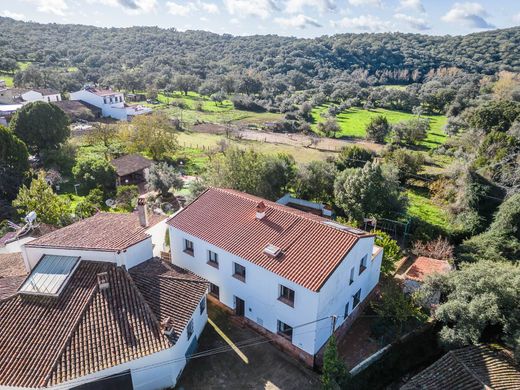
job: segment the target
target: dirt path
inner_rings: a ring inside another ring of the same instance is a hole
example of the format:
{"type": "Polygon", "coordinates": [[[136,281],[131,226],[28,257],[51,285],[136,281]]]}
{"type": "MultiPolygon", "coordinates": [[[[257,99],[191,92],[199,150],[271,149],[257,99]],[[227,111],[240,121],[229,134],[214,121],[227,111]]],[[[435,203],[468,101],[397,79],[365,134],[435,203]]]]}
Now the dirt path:
{"type": "Polygon", "coordinates": [[[240,139],[257,141],[276,144],[285,144],[297,147],[305,147],[324,151],[337,152],[347,145],[356,145],[377,152],[382,149],[382,145],[360,139],[339,139],[311,136],[300,133],[277,133],[265,131],[261,131],[242,127],[240,128],[228,128],[223,125],[206,123],[193,126],[193,131],[198,132],[216,134],[225,134],[227,132],[240,139]]]}

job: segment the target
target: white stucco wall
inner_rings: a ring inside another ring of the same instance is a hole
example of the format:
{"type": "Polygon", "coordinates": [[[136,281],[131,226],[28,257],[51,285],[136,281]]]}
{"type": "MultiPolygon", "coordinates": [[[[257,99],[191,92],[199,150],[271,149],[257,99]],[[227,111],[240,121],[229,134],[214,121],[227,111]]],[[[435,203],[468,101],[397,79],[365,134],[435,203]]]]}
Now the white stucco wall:
{"type": "MultiPolygon", "coordinates": [[[[161,251],[165,251],[165,236],[167,229],[166,219],[159,223],[146,230],[146,231],[151,237],[153,248],[153,256],[160,257],[161,251]]],[[[145,171],[145,178],[147,175],[148,168],[145,171]]]]}
{"type": "Polygon", "coordinates": [[[70,93],[70,100],[81,100],[100,108],[101,108],[103,116],[107,117],[111,117],[115,119],[122,120],[127,120],[127,111],[124,105],[124,95],[120,93],[114,92],[114,95],[108,96],[99,96],[93,93],[86,90],[82,90],[70,93]],[[115,102],[116,96],[118,101],[118,102],[115,102]],[[122,102],[119,102],[121,98],[122,102]]]}
{"type": "Polygon", "coordinates": [[[136,265],[153,257],[152,239],[148,238],[118,253],[111,251],[85,250],[38,247],[32,247],[22,246],[22,253],[26,267],[29,270],[33,268],[44,254],[52,255],[71,256],[81,257],[81,260],[85,260],[109,262],[117,264],[118,266],[125,265],[128,269],[136,265]]]}
{"type": "Polygon", "coordinates": [[[245,316],[273,333],[277,333],[277,319],[293,327],[293,344],[311,354],[316,354],[328,339],[332,331],[332,316],[337,315],[336,329],[344,322],[344,311],[346,302],[350,301],[350,311],[352,311],[352,296],[361,288],[361,303],[379,281],[382,251],[379,256],[372,260],[373,237],[360,239],[324,285],[319,292],[313,292],[263,268],[222,250],[206,242],[170,226],[170,237],[172,262],[197,274],[220,288],[220,301],[230,308],[235,308],[234,295],[245,301],[245,316]],[[280,284],[295,290],[294,308],[289,306],[278,300],[280,284]],[[233,261],[246,267],[246,283],[233,277],[233,261]],[[219,264],[218,269],[208,264],[208,249],[218,254],[219,264]],[[184,238],[194,242],[194,257],[184,252],[184,238]],[[360,259],[366,254],[368,256],[367,269],[359,276],[360,259]],[[351,267],[355,267],[354,283],[349,285],[351,267]],[[311,322],[312,323],[301,327],[297,326],[311,322]]]}
{"type": "Polygon", "coordinates": [[[30,90],[22,94],[21,95],[22,99],[27,102],[32,102],[39,101],[50,102],[61,101],[61,94],[42,95],[42,93],[35,91],[30,90]]]}

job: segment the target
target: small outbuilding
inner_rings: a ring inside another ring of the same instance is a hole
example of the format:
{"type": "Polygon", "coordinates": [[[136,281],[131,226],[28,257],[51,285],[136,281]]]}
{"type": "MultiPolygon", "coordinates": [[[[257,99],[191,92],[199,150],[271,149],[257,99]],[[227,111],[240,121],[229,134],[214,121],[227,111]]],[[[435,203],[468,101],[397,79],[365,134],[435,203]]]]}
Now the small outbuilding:
{"type": "Polygon", "coordinates": [[[130,154],[112,160],[111,163],[116,170],[117,176],[117,185],[137,185],[144,190],[144,185],[147,181],[149,169],[152,164],[152,160],[146,158],[138,154],[130,154]]]}

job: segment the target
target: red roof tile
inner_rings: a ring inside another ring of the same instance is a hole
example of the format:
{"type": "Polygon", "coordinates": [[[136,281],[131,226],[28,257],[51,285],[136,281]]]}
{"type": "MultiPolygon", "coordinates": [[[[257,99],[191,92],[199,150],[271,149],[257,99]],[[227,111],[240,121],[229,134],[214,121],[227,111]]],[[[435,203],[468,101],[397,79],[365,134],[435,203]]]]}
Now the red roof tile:
{"type": "Polygon", "coordinates": [[[111,163],[116,170],[118,176],[125,176],[135,172],[137,172],[150,167],[152,164],[152,160],[146,158],[138,154],[130,154],[112,160],[111,163]]]}
{"type": "Polygon", "coordinates": [[[439,273],[440,274],[448,272],[451,270],[451,266],[448,261],[435,259],[426,257],[418,257],[412,265],[408,269],[403,276],[406,279],[422,282],[427,277],[431,275],[439,273]]]}
{"type": "Polygon", "coordinates": [[[27,247],[48,247],[82,249],[93,249],[111,251],[117,251],[125,249],[142,241],[150,236],[146,233],[146,229],[166,218],[163,216],[155,215],[151,215],[149,221],[149,226],[145,229],[140,225],[137,213],[112,213],[100,212],[93,216],[45,235],[26,244],[27,247]]]}
{"type": "Polygon", "coordinates": [[[486,346],[470,346],[449,352],[430,366],[415,376],[403,386],[401,390],[443,390],[447,389],[474,390],[490,389],[499,390],[520,389],[520,372],[505,353],[486,346]]]}
{"type": "Polygon", "coordinates": [[[16,293],[21,284],[25,279],[27,274],[21,253],[8,253],[6,254],[0,254],[0,300],[6,299],[16,293]]]}
{"type": "Polygon", "coordinates": [[[364,232],[357,234],[330,226],[330,220],[234,190],[210,188],[184,209],[169,220],[168,224],[268,270],[313,291],[318,291],[347,254],[355,245],[359,238],[371,236],[364,232]],[[265,254],[263,250],[269,243],[281,249],[283,253],[280,257],[272,258],[265,254]],[[262,201],[267,207],[265,217],[260,220],[256,219],[256,207],[262,201]]]}
{"type": "MultiPolygon", "coordinates": [[[[154,353],[172,346],[176,340],[163,335],[158,317],[143,294],[158,296],[162,293],[172,300],[172,310],[164,300],[163,305],[178,319],[177,328],[185,327],[189,318],[181,301],[200,302],[206,291],[199,287],[204,284],[201,280],[173,279],[169,283],[158,286],[151,284],[146,286],[147,291],[141,291],[128,271],[113,264],[82,260],[62,293],[57,297],[30,296],[18,294],[0,302],[0,386],[43,387],[55,385],[154,353]],[[98,287],[97,274],[107,271],[109,288],[102,290],[98,287]],[[183,290],[183,295],[180,299],[175,293],[183,290]]],[[[140,266],[140,272],[147,274],[147,264],[140,266]]],[[[149,273],[154,275],[157,264],[149,273]]]]}

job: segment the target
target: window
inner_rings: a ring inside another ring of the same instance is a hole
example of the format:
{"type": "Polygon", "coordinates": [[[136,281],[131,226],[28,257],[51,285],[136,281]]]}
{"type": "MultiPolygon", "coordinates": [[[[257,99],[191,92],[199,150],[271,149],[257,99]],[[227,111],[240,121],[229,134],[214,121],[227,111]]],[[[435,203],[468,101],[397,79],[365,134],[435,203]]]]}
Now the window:
{"type": "Polygon", "coordinates": [[[355,267],[353,267],[350,272],[350,276],[349,285],[352,285],[354,281],[355,267]]]}
{"type": "Polygon", "coordinates": [[[190,339],[193,333],[193,320],[190,320],[189,324],[188,322],[187,331],[187,336],[188,340],[190,339]]]}
{"type": "Polygon", "coordinates": [[[203,314],[205,310],[206,306],[206,298],[204,297],[201,301],[199,306],[200,308],[200,314],[203,314]]]}
{"type": "Polygon", "coordinates": [[[185,239],[184,240],[184,252],[192,256],[194,256],[194,246],[192,241],[185,239]]]}
{"type": "Polygon", "coordinates": [[[218,286],[214,284],[210,283],[210,294],[219,299],[219,286],[218,286]]]}
{"type": "Polygon", "coordinates": [[[361,260],[359,270],[359,274],[361,274],[367,267],[367,255],[365,255],[361,260]]]}
{"type": "Polygon", "coordinates": [[[349,302],[347,302],[345,306],[344,316],[345,320],[348,316],[349,314],[349,302]]]}
{"type": "Polygon", "coordinates": [[[213,266],[216,268],[220,267],[219,266],[218,259],[218,254],[209,250],[208,251],[208,264],[213,266]]]}
{"type": "Polygon", "coordinates": [[[353,299],[353,309],[356,308],[360,301],[361,291],[361,289],[360,289],[354,294],[353,299]]]}
{"type": "Polygon", "coordinates": [[[105,98],[107,97],[103,98],[104,104],[107,104],[107,99],[105,98]]]}
{"type": "Polygon", "coordinates": [[[280,285],[279,288],[279,297],[278,299],[282,302],[292,307],[294,307],[294,298],[295,294],[294,290],[282,285],[280,285]]]}
{"type": "Polygon", "coordinates": [[[293,329],[292,327],[278,320],[277,323],[277,333],[285,338],[286,338],[291,341],[292,341],[293,329]]]}
{"type": "Polygon", "coordinates": [[[237,263],[233,263],[234,265],[234,271],[233,276],[243,282],[245,282],[246,275],[246,271],[245,267],[237,263]]]}

